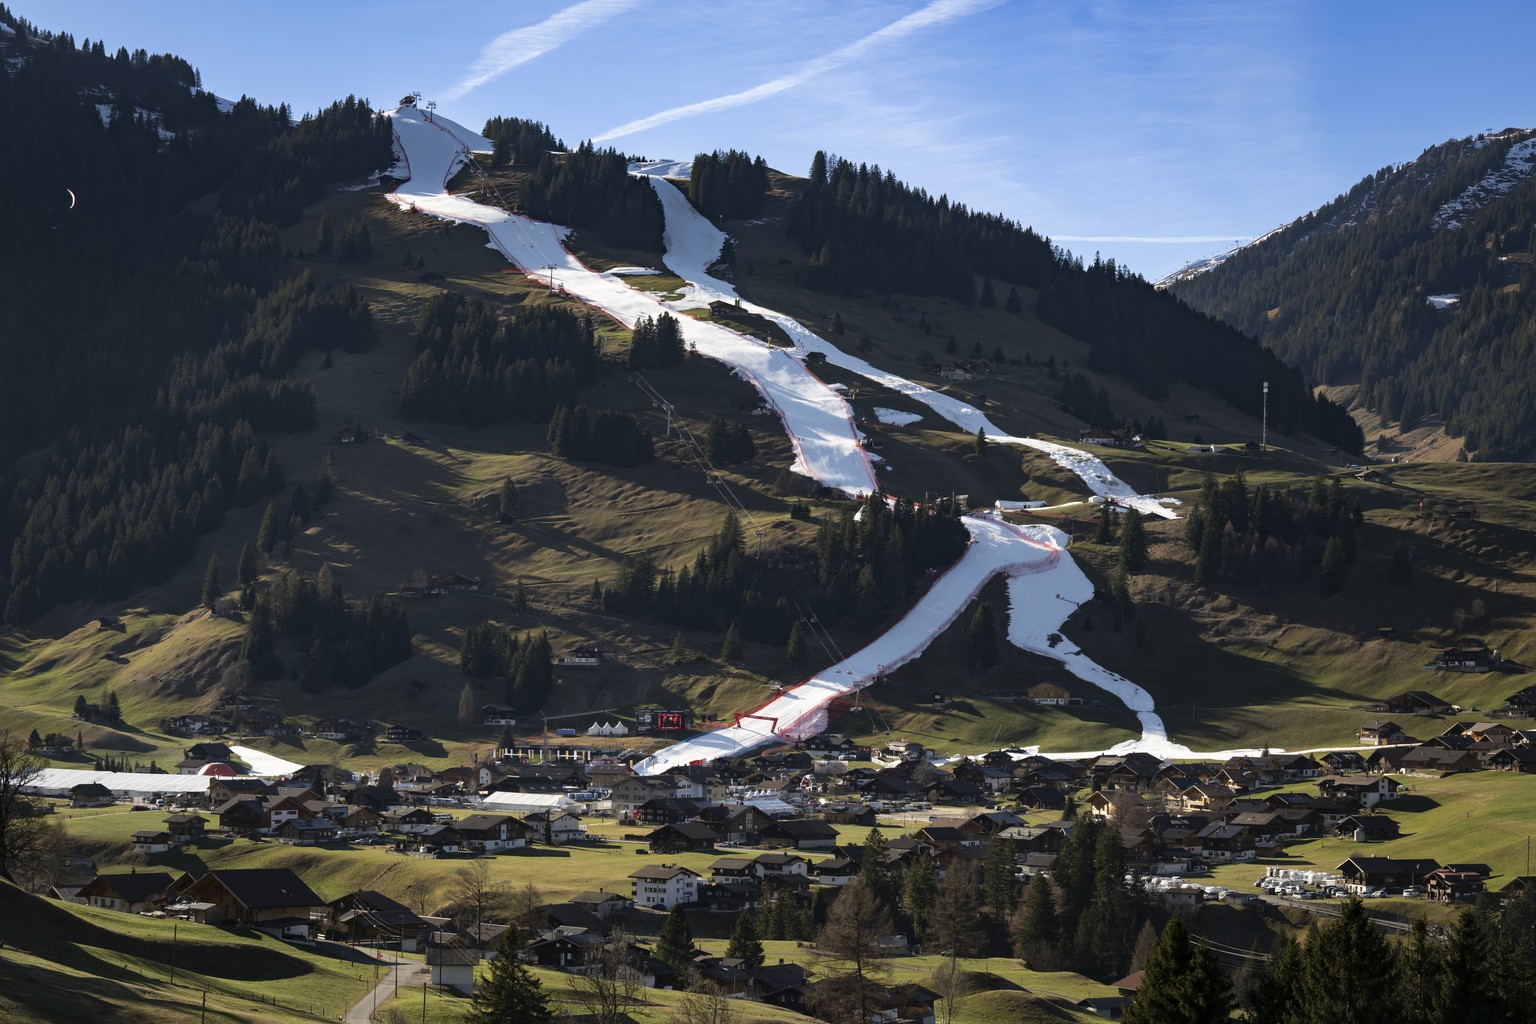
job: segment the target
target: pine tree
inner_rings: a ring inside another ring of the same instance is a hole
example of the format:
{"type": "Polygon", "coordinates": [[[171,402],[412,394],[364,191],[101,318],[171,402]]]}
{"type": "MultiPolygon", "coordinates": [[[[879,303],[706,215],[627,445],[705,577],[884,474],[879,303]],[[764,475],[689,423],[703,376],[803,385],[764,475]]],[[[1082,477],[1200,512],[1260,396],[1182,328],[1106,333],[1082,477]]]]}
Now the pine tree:
{"type": "Polygon", "coordinates": [[[983,935],[978,925],[981,915],[979,893],[981,886],[976,867],[972,862],[953,861],[939,885],[925,943],[946,956],[969,957],[981,952],[983,935]]]}
{"type": "Polygon", "coordinates": [[[1116,528],[1116,515],[1110,507],[1106,505],[1100,506],[1099,517],[1093,539],[1095,543],[1101,544],[1106,546],[1115,542],[1118,532],[1116,528]]]}
{"type": "Polygon", "coordinates": [[[318,222],[316,246],[316,255],[325,256],[330,255],[334,248],[334,229],[328,214],[322,214],[318,222]]]}
{"type": "Polygon", "coordinates": [[[322,464],[317,487],[315,502],[315,507],[319,508],[328,504],[334,497],[338,479],[337,462],[334,448],[328,450],[322,464]]]}
{"type": "Polygon", "coordinates": [[[270,502],[263,516],[258,532],[256,542],[257,546],[263,553],[271,554],[282,539],[282,531],[280,526],[277,506],[275,502],[270,502]]]}
{"type": "Polygon", "coordinates": [[[845,332],[845,327],[840,312],[834,312],[831,323],[831,329],[833,334],[837,337],[842,337],[845,332]]]}
{"type": "Polygon", "coordinates": [[[976,434],[973,448],[974,454],[978,457],[986,457],[988,446],[988,440],[984,428],[979,428],[976,434]]]}
{"type": "Polygon", "coordinates": [[[998,663],[998,639],[995,616],[990,602],[982,601],[971,619],[968,633],[967,666],[972,672],[983,671],[998,663]]]}
{"type": "Polygon", "coordinates": [[[1337,535],[1329,538],[1324,553],[1319,580],[1319,592],[1324,596],[1332,596],[1342,590],[1348,573],[1348,558],[1344,543],[1337,535]]]}
{"type": "Polygon", "coordinates": [[[733,928],[725,955],[728,957],[741,959],[747,969],[756,969],[764,965],[765,953],[759,933],[755,914],[749,909],[743,911],[738,917],[733,928]]]}
{"type": "Polygon", "coordinates": [[[681,664],[691,660],[691,652],[686,643],[682,633],[678,631],[674,636],[669,658],[670,664],[681,664]]]}
{"type": "Polygon", "coordinates": [[[224,590],[221,570],[217,554],[213,554],[210,558],[206,568],[201,593],[201,602],[204,608],[213,609],[224,590]]]}
{"type": "Polygon", "coordinates": [[[994,837],[989,844],[985,856],[983,868],[987,904],[995,920],[1004,926],[1010,921],[1016,905],[1018,893],[1018,885],[1016,877],[1017,866],[1013,840],[994,837]]]}
{"type": "Polygon", "coordinates": [[[119,699],[115,691],[109,691],[107,695],[107,699],[105,703],[105,714],[108,720],[112,722],[120,722],[122,718],[121,708],[119,699]]]}
{"type": "Polygon", "coordinates": [[[1127,573],[1133,575],[1141,573],[1146,568],[1147,554],[1147,540],[1141,515],[1133,509],[1127,511],[1124,516],[1124,525],[1121,531],[1117,563],[1127,573]]]}
{"type": "Polygon", "coordinates": [[[499,496],[499,514],[500,522],[504,524],[512,524],[516,522],[520,507],[519,497],[514,482],[509,478],[503,481],[499,496]]]}
{"type": "Polygon", "coordinates": [[[698,952],[695,946],[685,912],[681,906],[673,906],[659,933],[654,952],[656,958],[679,970],[691,962],[698,952]]]}
{"type": "Polygon", "coordinates": [[[1042,970],[1054,966],[1056,946],[1062,935],[1056,903],[1055,889],[1049,877],[1036,873],[1026,888],[1025,897],[1014,923],[1015,953],[1028,962],[1033,970],[1042,970]]]}
{"type": "Polygon", "coordinates": [[[785,660],[788,665],[797,669],[803,667],[807,660],[805,637],[803,626],[801,620],[796,620],[790,631],[786,646],[785,660]]]}
{"type": "Polygon", "coordinates": [[[914,931],[920,936],[927,934],[937,895],[937,883],[931,858],[919,856],[907,874],[903,889],[902,905],[905,913],[912,922],[914,931]]]}
{"type": "Polygon", "coordinates": [[[1005,311],[1011,314],[1018,314],[1022,312],[1022,301],[1017,287],[1011,285],[1005,304],[1005,311]]]}
{"type": "Polygon", "coordinates": [[[1231,1006],[1230,987],[1213,954],[1205,946],[1193,944],[1182,919],[1175,914],[1164,929],[1161,939],[1147,962],[1142,983],[1123,1019],[1129,1024],[1223,1024],[1231,1006]]]}
{"type": "Polygon", "coordinates": [[[980,306],[984,309],[992,309],[996,304],[995,292],[990,278],[983,278],[980,294],[980,306]]]}
{"type": "Polygon", "coordinates": [[[728,663],[737,661],[741,656],[741,640],[735,623],[733,622],[727,632],[720,653],[720,660],[728,663]]]}
{"type": "Polygon", "coordinates": [[[496,945],[498,956],[489,961],[485,980],[475,989],[471,1011],[467,1018],[468,1024],[524,1024],[538,1024],[551,1020],[551,1011],[540,981],[519,958],[522,941],[520,930],[514,926],[507,929],[498,939],[496,945]]]}

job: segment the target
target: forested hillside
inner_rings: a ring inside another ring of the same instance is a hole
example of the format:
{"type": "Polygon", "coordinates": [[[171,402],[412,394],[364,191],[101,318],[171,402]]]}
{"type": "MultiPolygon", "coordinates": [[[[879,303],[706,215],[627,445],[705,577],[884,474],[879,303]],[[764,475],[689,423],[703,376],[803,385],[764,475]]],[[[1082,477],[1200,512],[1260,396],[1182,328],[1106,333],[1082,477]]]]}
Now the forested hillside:
{"type": "Polygon", "coordinates": [[[1436,145],[1408,164],[1380,169],[1328,204],[1202,273],[1174,276],[1169,287],[1179,298],[1261,340],[1282,358],[1300,365],[1313,383],[1358,383],[1361,404],[1407,430],[1428,419],[1443,420],[1450,434],[1463,437],[1468,455],[1488,460],[1527,459],[1536,445],[1536,413],[1526,396],[1528,382],[1536,372],[1536,200],[1536,133],[1514,130],[1436,145]]]}
{"type": "Polygon", "coordinates": [[[0,7],[16,34],[0,37],[8,73],[0,74],[0,113],[18,137],[48,138],[47,146],[9,146],[0,151],[0,188],[14,200],[0,257],[8,298],[0,307],[0,476],[0,549],[8,554],[0,589],[7,622],[28,622],[53,604],[77,598],[121,598],[168,575],[190,555],[196,535],[218,527],[228,508],[283,489],[284,471],[257,432],[307,430],[317,422],[313,391],[286,377],[301,351],[311,347],[366,349],[374,334],[368,305],[349,291],[320,295],[308,278],[285,268],[276,233],[331,181],[388,165],[391,133],[366,102],[350,98],[295,124],[288,109],[243,100],[224,113],[187,62],[175,56],[106,51],[100,42],[41,34],[0,7]],[[20,473],[12,460],[46,444],[46,458],[20,473]]]}
{"type": "Polygon", "coordinates": [[[892,173],[817,153],[809,181],[786,226],[793,240],[812,257],[803,284],[818,290],[942,295],[965,304],[998,305],[999,281],[1006,287],[1005,309],[1020,309],[1019,288],[1037,289],[1036,314],[1043,321],[1089,344],[1091,367],[1121,376],[1154,401],[1166,398],[1170,384],[1180,380],[1215,393],[1246,413],[1260,415],[1263,381],[1270,381],[1269,423],[1283,434],[1303,430],[1351,452],[1360,452],[1364,439],[1345,411],[1308,391],[1299,372],[1246,335],[1196,310],[1107,260],[1086,264],[1031,230],[1001,216],[979,213],[898,181],[892,173]]]}

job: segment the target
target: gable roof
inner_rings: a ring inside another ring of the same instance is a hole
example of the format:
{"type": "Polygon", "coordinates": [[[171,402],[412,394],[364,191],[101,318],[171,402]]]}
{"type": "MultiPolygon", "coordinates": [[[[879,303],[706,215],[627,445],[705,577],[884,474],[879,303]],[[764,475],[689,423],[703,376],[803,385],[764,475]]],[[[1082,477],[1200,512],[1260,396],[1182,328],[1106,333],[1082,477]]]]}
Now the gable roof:
{"type": "Polygon", "coordinates": [[[96,896],[113,896],[130,903],[139,903],[163,892],[172,884],[173,878],[169,873],[161,872],[130,873],[99,875],[80,888],[78,895],[83,897],[96,896]]]}
{"type": "Polygon", "coordinates": [[[192,888],[206,887],[215,884],[223,888],[237,901],[250,910],[277,907],[318,906],[326,903],[296,874],[288,868],[258,868],[212,870],[195,882],[192,888]]]}

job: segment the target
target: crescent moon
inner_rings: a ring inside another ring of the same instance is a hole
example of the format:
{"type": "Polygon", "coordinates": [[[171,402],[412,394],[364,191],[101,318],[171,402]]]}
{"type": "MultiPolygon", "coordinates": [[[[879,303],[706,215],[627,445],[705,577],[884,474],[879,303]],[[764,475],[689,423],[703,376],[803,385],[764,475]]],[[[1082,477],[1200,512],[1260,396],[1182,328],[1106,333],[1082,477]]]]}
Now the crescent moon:
{"type": "Polygon", "coordinates": [[[69,209],[73,209],[76,204],[76,195],[70,188],[65,188],[70,198],[70,204],[69,209]]]}

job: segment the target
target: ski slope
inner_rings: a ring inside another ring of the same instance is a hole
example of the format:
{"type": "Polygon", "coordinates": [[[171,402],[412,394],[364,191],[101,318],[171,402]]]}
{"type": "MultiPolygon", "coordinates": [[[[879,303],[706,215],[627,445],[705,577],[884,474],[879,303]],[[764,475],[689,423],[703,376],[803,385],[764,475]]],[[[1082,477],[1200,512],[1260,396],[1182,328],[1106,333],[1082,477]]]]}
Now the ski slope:
{"type": "MultiPolygon", "coordinates": [[[[1082,479],[1092,492],[1147,514],[1176,519],[1167,499],[1138,494],[1091,454],[1049,442],[1006,434],[973,406],[882,370],[837,348],[784,314],[740,300],[732,286],[707,274],[725,239],[662,174],[676,173],[680,163],[645,164],[631,170],[649,176],[664,208],[666,266],[689,283],[684,298],[669,304],[628,287],[621,274],[592,272],[563,248],[566,230],[448,193],[446,183],[475,150],[489,149],[489,142],[439,115],[430,120],[416,108],[402,107],[391,114],[407,180],[390,197],[405,208],[485,228],[494,247],[533,279],[547,282],[631,325],[642,316],[703,305],[715,299],[731,301],[780,325],[796,343],[792,354],[713,324],[680,317],[686,341],[699,353],[723,361],[759,390],[778,414],[797,453],[796,470],[853,495],[877,489],[869,455],[860,448],[851,410],[841,396],[814,376],[801,360],[818,351],[830,362],[915,399],[964,431],[986,430],[990,441],[1039,449],[1082,479]]],[[[866,647],[812,677],[736,723],[665,748],[635,766],[647,775],[675,766],[741,754],[766,744],[811,735],[826,728],[828,705],[919,656],[959,615],[989,579],[1002,572],[1010,576],[1010,643],[1064,663],[1076,675],[1123,700],[1142,722],[1142,738],[1115,746],[1117,752],[1135,749],[1171,756],[1218,756],[1235,752],[1194,753],[1170,741],[1149,693],[1094,663],[1069,642],[1048,642],[1078,605],[1092,597],[1092,586],[1064,549],[1064,535],[1047,526],[1018,527],[981,512],[963,517],[972,541],[958,562],[942,575],[896,625],[866,647]]]]}
{"type": "Polygon", "coordinates": [[[731,727],[701,734],[673,745],[634,765],[639,774],[657,774],[676,766],[744,753],[764,744],[808,737],[826,729],[828,705],[836,698],[854,692],[921,655],[936,637],[949,627],[985,584],[998,573],[1022,574],[1047,572],[1056,567],[1063,553],[1056,537],[1047,536],[1043,527],[1018,527],[986,514],[970,514],[962,519],[972,539],[959,560],[943,574],[894,627],[859,651],[815,675],[731,727]]]}
{"type": "Polygon", "coordinates": [[[1037,449],[1080,478],[1094,494],[1117,499],[1122,505],[1165,518],[1178,518],[1167,506],[1178,501],[1142,495],[1116,477],[1099,458],[1081,450],[1034,438],[1013,436],[1002,430],[974,406],[883,370],[844,351],[807,329],[797,319],[739,298],[732,285],[709,275],[706,269],[717,260],[725,235],[705,218],[672,183],[654,175],[648,176],[662,203],[665,215],[666,265],[693,286],[683,301],[692,307],[717,299],[741,303],[742,308],[774,321],[794,340],[799,357],[818,351],[830,363],[918,401],[960,429],[972,434],[985,429],[989,441],[1037,449]]]}
{"type": "MultiPolygon", "coordinates": [[[[447,191],[446,183],[470,158],[470,151],[489,150],[490,142],[438,114],[431,119],[415,107],[401,107],[390,114],[407,179],[389,198],[403,208],[458,222],[478,225],[488,232],[490,245],[531,278],[546,283],[604,311],[630,328],[642,317],[672,312],[672,307],[624,283],[623,276],[591,271],[563,247],[566,228],[530,219],[447,191]]],[[[684,341],[696,353],[724,362],[756,388],[784,423],[797,455],[795,470],[850,495],[866,495],[878,489],[873,465],[861,446],[846,401],[804,368],[794,355],[711,323],[678,316],[684,341]]]]}

